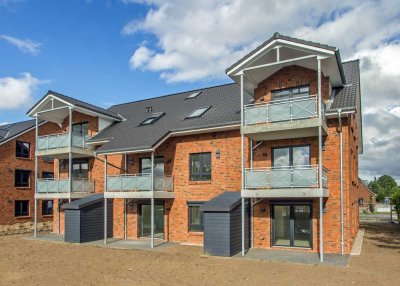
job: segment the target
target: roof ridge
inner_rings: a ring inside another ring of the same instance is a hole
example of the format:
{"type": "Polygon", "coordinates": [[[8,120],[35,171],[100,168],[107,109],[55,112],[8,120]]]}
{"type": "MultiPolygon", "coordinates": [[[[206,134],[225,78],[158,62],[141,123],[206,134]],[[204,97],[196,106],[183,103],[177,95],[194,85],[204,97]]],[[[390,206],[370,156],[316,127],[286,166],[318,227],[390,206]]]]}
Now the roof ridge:
{"type": "Polygon", "coordinates": [[[107,110],[113,107],[118,106],[130,104],[151,100],[167,97],[181,94],[186,93],[198,91],[202,91],[208,89],[220,87],[225,86],[237,84],[234,82],[230,83],[229,83],[212,86],[207,87],[203,88],[199,88],[186,91],[179,92],[170,94],[164,95],[148,98],[122,103],[117,104],[110,106],[107,110]]]}
{"type": "Polygon", "coordinates": [[[360,62],[360,59],[354,59],[352,60],[342,61],[342,64],[354,62],[360,62]]]}

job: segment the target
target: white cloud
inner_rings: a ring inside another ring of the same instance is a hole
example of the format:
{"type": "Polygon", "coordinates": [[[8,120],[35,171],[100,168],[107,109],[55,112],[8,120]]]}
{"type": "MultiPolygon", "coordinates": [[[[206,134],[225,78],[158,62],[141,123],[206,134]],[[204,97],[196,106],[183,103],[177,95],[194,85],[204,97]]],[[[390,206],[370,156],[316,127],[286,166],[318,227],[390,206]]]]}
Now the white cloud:
{"type": "Polygon", "coordinates": [[[135,68],[139,68],[145,65],[147,65],[151,58],[154,53],[150,50],[144,46],[142,46],[136,50],[130,59],[130,63],[131,67],[135,68]]]}
{"type": "Polygon", "coordinates": [[[35,55],[39,53],[42,43],[35,42],[29,39],[20,39],[10,36],[2,34],[1,33],[0,38],[1,39],[15,46],[21,51],[25,53],[29,53],[35,55]]]}
{"type": "Polygon", "coordinates": [[[35,88],[40,84],[45,82],[38,79],[34,77],[29,73],[24,73],[20,78],[8,77],[0,78],[0,110],[11,109],[15,109],[27,107],[33,104],[33,93],[35,88]]]}

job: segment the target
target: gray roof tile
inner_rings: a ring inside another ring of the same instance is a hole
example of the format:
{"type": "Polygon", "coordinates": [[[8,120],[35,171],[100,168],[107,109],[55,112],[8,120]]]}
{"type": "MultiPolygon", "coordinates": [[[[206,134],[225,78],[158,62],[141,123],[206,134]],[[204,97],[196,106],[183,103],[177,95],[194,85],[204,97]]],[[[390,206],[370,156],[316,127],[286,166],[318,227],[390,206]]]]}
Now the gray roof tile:
{"type": "Polygon", "coordinates": [[[332,110],[336,110],[340,108],[343,109],[355,109],[357,106],[360,99],[356,97],[360,94],[359,88],[360,89],[359,83],[360,75],[359,60],[353,60],[355,61],[344,62],[342,63],[344,71],[346,78],[346,85],[342,87],[333,89],[333,101],[329,109],[332,110]]]}
{"type": "MultiPolygon", "coordinates": [[[[90,140],[97,141],[112,138],[109,142],[101,146],[97,151],[101,153],[113,151],[138,150],[151,148],[171,132],[221,126],[232,124],[240,124],[240,87],[236,84],[227,84],[223,85],[201,89],[195,91],[202,91],[200,95],[192,99],[185,100],[193,91],[184,92],[165,96],[118,105],[112,106],[110,110],[123,116],[127,120],[115,124],[107,128],[90,140]],[[153,114],[159,112],[165,112],[165,115],[152,124],[140,126],[140,123],[153,114]],[[203,116],[195,118],[187,119],[185,118],[196,109],[209,106],[211,107],[203,116]],[[146,113],[146,107],[152,107],[152,112],[146,113]]],[[[247,96],[248,103],[251,100],[251,96],[247,96]]]]}
{"type": "Polygon", "coordinates": [[[32,128],[36,125],[35,119],[31,120],[25,121],[20,122],[3,125],[0,126],[0,144],[32,128]]]}

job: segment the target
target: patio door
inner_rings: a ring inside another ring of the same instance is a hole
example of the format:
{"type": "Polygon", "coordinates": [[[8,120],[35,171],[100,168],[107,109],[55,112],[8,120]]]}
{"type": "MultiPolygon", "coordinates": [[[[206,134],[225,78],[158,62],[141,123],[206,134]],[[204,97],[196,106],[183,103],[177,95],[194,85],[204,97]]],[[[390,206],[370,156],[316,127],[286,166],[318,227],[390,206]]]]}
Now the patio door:
{"type": "Polygon", "coordinates": [[[312,233],[311,204],[306,203],[280,204],[272,204],[272,244],[275,246],[298,247],[307,248],[312,248],[312,233]]]}
{"type": "MultiPolygon", "coordinates": [[[[151,237],[151,204],[143,204],[139,206],[140,224],[140,230],[139,237],[151,237]]],[[[154,238],[164,238],[164,205],[158,204],[154,204],[154,238]]]]}

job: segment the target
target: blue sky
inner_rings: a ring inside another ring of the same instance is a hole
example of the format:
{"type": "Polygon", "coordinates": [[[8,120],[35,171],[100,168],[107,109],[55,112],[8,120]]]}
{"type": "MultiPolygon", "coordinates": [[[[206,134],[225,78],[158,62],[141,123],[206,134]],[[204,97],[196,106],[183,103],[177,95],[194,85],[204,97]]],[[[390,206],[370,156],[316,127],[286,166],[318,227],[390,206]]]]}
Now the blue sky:
{"type": "Polygon", "coordinates": [[[26,119],[25,114],[29,107],[50,89],[104,107],[119,103],[230,82],[225,75],[226,68],[267,39],[275,32],[339,47],[343,60],[360,59],[363,120],[364,154],[360,156],[360,178],[369,179],[384,174],[392,175],[400,182],[400,57],[400,12],[398,0],[290,0],[284,1],[264,0],[207,0],[202,1],[176,0],[82,0],[65,1],[0,0],[0,123],[17,121],[26,119]]]}
{"type": "MultiPolygon", "coordinates": [[[[5,6],[0,5],[0,34],[7,35],[23,40],[28,39],[41,44],[36,54],[21,52],[18,48],[6,41],[0,41],[0,78],[7,77],[20,77],[21,73],[28,72],[33,76],[43,82],[37,86],[33,92],[33,100],[37,100],[46,93],[49,89],[105,107],[113,104],[166,94],[230,81],[229,79],[211,80],[204,80],[193,82],[167,83],[159,78],[159,74],[130,69],[129,59],[135,49],[139,47],[141,43],[154,41],[153,36],[140,33],[133,35],[123,35],[121,31],[125,24],[134,19],[144,18],[149,7],[136,4],[127,5],[120,1],[42,1],[11,1],[5,6]]],[[[0,122],[11,122],[26,119],[25,114],[28,104],[21,108],[10,110],[0,110],[0,122]]]]}

